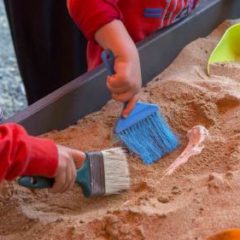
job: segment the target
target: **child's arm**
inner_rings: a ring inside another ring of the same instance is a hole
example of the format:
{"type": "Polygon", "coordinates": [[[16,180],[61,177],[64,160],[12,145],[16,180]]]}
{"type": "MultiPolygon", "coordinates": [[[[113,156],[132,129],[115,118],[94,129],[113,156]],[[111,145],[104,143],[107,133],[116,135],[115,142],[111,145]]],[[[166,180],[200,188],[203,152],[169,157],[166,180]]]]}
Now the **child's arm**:
{"type": "Polygon", "coordinates": [[[85,156],[84,153],[61,146],[57,146],[53,141],[46,139],[29,136],[23,128],[16,124],[4,124],[0,126],[0,182],[4,179],[8,180],[12,180],[18,176],[26,175],[31,176],[35,175],[49,177],[55,177],[55,183],[52,190],[55,192],[62,192],[70,188],[74,183],[76,175],[75,159],[78,163],[78,167],[81,165],[85,156]]]}
{"type": "Polygon", "coordinates": [[[113,52],[115,57],[115,61],[114,68],[115,74],[107,78],[107,85],[112,94],[113,99],[123,102],[128,102],[128,103],[122,114],[123,116],[127,116],[131,111],[134,107],[137,100],[137,94],[141,87],[142,81],[141,76],[140,63],[139,59],[138,52],[135,45],[122,22],[119,20],[114,20],[100,28],[95,34],[95,38],[99,45],[105,49],[109,49],[113,52]]]}
{"type": "Polygon", "coordinates": [[[89,1],[81,0],[67,0],[68,9],[71,16],[77,25],[83,32],[89,41],[97,41],[101,47],[111,49],[116,58],[114,69],[115,68],[116,75],[107,79],[107,84],[111,92],[114,99],[124,102],[128,101],[129,103],[123,112],[125,116],[131,111],[134,106],[137,99],[136,95],[139,91],[141,86],[141,75],[139,57],[136,47],[121,20],[122,18],[121,13],[117,5],[118,0],[87,0],[89,1]]]}

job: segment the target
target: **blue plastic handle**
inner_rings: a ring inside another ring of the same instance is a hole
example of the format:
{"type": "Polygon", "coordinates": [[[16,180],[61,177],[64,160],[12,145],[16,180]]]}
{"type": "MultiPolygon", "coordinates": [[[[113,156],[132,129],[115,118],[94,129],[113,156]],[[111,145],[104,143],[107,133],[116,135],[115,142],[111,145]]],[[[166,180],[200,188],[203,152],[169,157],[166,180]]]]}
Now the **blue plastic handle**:
{"type": "Polygon", "coordinates": [[[103,62],[105,67],[106,67],[108,74],[109,75],[113,75],[115,73],[114,68],[114,63],[115,59],[114,55],[111,50],[107,49],[108,50],[104,50],[101,54],[101,58],[103,62]]]}
{"type": "MultiPolygon", "coordinates": [[[[52,187],[55,181],[54,182],[54,178],[49,178],[37,176],[23,176],[18,180],[18,184],[25,187],[33,189],[37,189],[50,188],[52,187]]],[[[84,196],[87,197],[91,196],[91,185],[90,166],[90,162],[87,158],[84,162],[83,166],[79,169],[77,171],[76,183],[77,183],[82,187],[84,196]]]]}
{"type": "MultiPolygon", "coordinates": [[[[115,73],[114,68],[114,63],[115,59],[114,55],[111,50],[107,49],[105,50],[101,53],[101,58],[103,62],[105,67],[106,67],[108,74],[109,75],[113,75],[115,73]]],[[[125,102],[123,106],[124,106],[123,109],[127,106],[128,102],[125,102]]]]}

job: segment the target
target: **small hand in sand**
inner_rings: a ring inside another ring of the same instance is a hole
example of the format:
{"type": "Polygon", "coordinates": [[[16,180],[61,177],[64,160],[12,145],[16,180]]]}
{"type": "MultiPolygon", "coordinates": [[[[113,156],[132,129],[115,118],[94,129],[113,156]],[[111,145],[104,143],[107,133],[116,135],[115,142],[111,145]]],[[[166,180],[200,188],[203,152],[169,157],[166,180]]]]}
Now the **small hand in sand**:
{"type": "Polygon", "coordinates": [[[164,176],[169,175],[170,175],[181,165],[187,162],[191,156],[195,155],[200,154],[204,147],[203,143],[206,138],[207,136],[208,138],[208,131],[204,126],[198,125],[196,126],[195,126],[190,130],[188,131],[187,135],[189,140],[188,144],[184,150],[178,158],[164,171],[164,176]]]}
{"type": "Polygon", "coordinates": [[[80,167],[81,167],[85,158],[85,154],[83,152],[73,149],[69,148],[59,145],[57,145],[58,153],[58,166],[56,170],[55,177],[55,182],[51,190],[50,191],[54,193],[61,193],[68,190],[72,188],[75,182],[76,176],[76,169],[80,167]]]}

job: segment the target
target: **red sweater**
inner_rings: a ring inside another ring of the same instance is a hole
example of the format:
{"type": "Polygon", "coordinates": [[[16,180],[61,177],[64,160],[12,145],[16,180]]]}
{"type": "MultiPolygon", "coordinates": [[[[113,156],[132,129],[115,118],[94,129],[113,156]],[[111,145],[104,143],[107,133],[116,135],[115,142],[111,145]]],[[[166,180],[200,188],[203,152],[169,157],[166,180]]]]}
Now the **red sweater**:
{"type": "Polygon", "coordinates": [[[140,41],[153,32],[157,30],[170,25],[189,15],[199,2],[201,0],[67,0],[69,12],[75,22],[89,40],[87,52],[88,60],[88,66],[89,70],[92,69],[101,63],[100,57],[101,49],[94,40],[94,36],[97,30],[115,19],[121,20],[124,24],[133,40],[136,42],[140,41]]]}
{"type": "Polygon", "coordinates": [[[33,137],[28,135],[24,129],[20,125],[14,124],[2,124],[0,127],[0,181],[4,180],[2,179],[12,180],[18,176],[29,175],[27,176],[37,175],[49,177],[53,177],[55,173],[58,163],[58,155],[56,146],[53,141],[41,138],[33,137]]]}

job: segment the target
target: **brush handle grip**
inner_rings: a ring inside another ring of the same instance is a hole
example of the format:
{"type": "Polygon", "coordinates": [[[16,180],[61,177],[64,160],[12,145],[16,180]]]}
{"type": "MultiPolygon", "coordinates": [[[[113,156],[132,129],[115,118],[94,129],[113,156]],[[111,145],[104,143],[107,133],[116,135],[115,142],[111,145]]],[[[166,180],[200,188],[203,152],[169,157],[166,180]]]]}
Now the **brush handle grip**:
{"type": "Polygon", "coordinates": [[[114,55],[111,50],[107,49],[108,50],[104,50],[101,54],[101,58],[107,71],[108,75],[113,75],[115,73],[114,68],[114,63],[115,59],[114,55]]]}
{"type": "MultiPolygon", "coordinates": [[[[55,181],[54,178],[50,178],[37,176],[23,176],[18,180],[18,184],[25,187],[33,189],[38,189],[51,188],[53,185],[55,181]]],[[[85,197],[89,197],[91,195],[90,172],[90,168],[89,161],[87,158],[84,162],[83,166],[79,169],[77,171],[76,183],[77,183],[82,187],[83,193],[85,197]]]]}
{"type": "MultiPolygon", "coordinates": [[[[114,63],[115,59],[114,55],[112,51],[108,49],[104,50],[101,54],[101,58],[103,62],[109,76],[113,75],[114,73],[115,75],[114,67],[114,63]]],[[[124,108],[127,106],[128,102],[126,102],[125,101],[123,109],[124,108]]]]}

